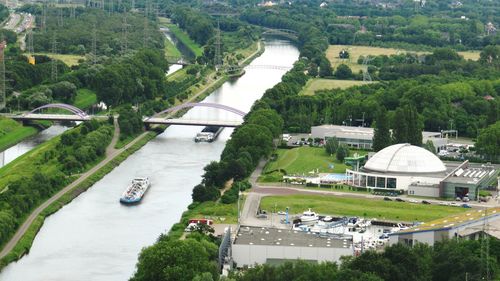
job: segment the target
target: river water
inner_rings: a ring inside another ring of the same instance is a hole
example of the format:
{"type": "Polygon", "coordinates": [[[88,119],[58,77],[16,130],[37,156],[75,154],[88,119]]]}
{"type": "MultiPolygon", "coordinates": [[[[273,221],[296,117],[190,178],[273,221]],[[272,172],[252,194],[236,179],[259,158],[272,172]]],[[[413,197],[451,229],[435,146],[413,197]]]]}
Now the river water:
{"type": "MultiPolygon", "coordinates": [[[[177,49],[181,52],[182,57],[181,60],[185,59],[190,60],[194,60],[194,58],[190,51],[181,43],[179,41],[167,27],[162,27],[161,30],[168,41],[169,41],[175,45],[177,49]]],[[[169,64],[169,69],[166,74],[167,76],[170,75],[180,69],[182,69],[182,65],[175,64],[171,64],[170,66],[169,64]]],[[[169,55],[168,53],[167,56],[169,55]]]]}
{"type": "Polygon", "coordinates": [[[42,131],[36,135],[24,140],[21,142],[1,152],[0,153],[0,168],[24,154],[34,148],[38,145],[66,131],[69,127],[64,126],[60,125],[52,125],[52,126],[42,131]]]}
{"type": "MultiPolygon", "coordinates": [[[[203,128],[194,126],[171,126],[163,133],[140,149],[87,191],[47,219],[35,239],[29,255],[5,268],[0,275],[0,281],[62,280],[79,281],[97,280],[110,281],[127,280],[133,274],[140,249],[153,243],[160,233],[167,232],[172,225],[178,221],[182,213],[191,202],[192,188],[201,181],[204,166],[211,161],[218,160],[232,129],[225,128],[216,142],[210,143],[195,143],[192,138],[203,128]],[[134,176],[149,176],[153,184],[140,204],[135,206],[124,206],[119,203],[119,197],[134,176]]],[[[279,82],[285,71],[281,70],[263,69],[249,67],[244,75],[236,81],[226,82],[203,101],[227,105],[248,112],[255,100],[261,97],[265,90],[279,82]]],[[[265,65],[292,66],[299,55],[297,48],[285,41],[277,40],[267,40],[265,44],[265,52],[250,65],[265,65]]],[[[234,119],[232,114],[213,109],[198,107],[190,110],[183,118],[234,119]]]]}

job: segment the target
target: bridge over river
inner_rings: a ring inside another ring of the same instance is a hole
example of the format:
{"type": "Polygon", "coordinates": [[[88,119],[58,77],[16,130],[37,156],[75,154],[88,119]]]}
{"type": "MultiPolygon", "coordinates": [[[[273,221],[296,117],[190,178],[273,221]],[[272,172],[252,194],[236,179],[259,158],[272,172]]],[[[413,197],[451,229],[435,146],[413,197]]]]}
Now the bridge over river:
{"type": "MultiPolygon", "coordinates": [[[[245,112],[230,106],[214,103],[186,103],[169,108],[158,113],[151,117],[144,117],[143,122],[148,129],[153,124],[176,125],[205,126],[237,127],[241,125],[246,114],[245,112]],[[168,117],[173,113],[183,109],[188,109],[195,107],[204,107],[211,108],[228,112],[240,118],[236,120],[216,120],[205,118],[185,119],[187,118],[172,118],[168,117]]],[[[105,115],[88,115],[87,113],[80,109],[71,105],[63,104],[48,104],[34,109],[32,111],[22,114],[4,114],[3,116],[19,121],[26,122],[38,120],[57,121],[88,121],[92,119],[106,119],[109,117],[105,115]],[[69,112],[71,114],[51,113],[42,113],[42,111],[48,109],[56,109],[69,112]]]]}
{"type": "MultiPolygon", "coordinates": [[[[213,161],[219,160],[224,147],[232,132],[233,128],[225,128],[213,143],[194,143],[193,138],[202,128],[195,126],[170,126],[161,134],[130,156],[112,171],[71,202],[46,219],[36,236],[28,255],[4,268],[0,274],[0,281],[20,280],[25,281],[54,280],[91,281],[116,281],[129,280],[134,271],[138,256],[142,248],[153,244],[161,233],[167,233],[174,223],[178,222],[182,214],[192,201],[191,196],[193,187],[200,183],[204,166],[213,161]],[[140,176],[148,176],[153,184],[140,204],[135,206],[124,206],[119,203],[119,197],[133,178],[140,176]]],[[[249,69],[240,78],[225,83],[201,102],[227,105],[245,112],[249,111],[254,101],[260,98],[266,90],[279,83],[286,70],[270,69],[249,69]]],[[[253,61],[251,65],[275,65],[292,66],[299,56],[299,52],[296,47],[281,40],[266,40],[264,53],[253,61]]],[[[188,109],[181,119],[195,120],[203,116],[208,120],[223,120],[242,119],[239,115],[223,110],[200,106],[188,109]]],[[[225,223],[217,218],[216,223],[225,223]]]]}

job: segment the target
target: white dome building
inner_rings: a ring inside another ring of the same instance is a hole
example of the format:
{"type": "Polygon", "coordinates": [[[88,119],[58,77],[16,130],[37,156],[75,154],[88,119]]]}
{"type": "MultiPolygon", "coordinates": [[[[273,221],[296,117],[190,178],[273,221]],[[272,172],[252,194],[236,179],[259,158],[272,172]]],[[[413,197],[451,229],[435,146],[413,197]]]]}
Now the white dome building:
{"type": "Polygon", "coordinates": [[[365,163],[364,169],[368,171],[387,173],[387,172],[420,174],[423,173],[441,173],[446,171],[446,168],[442,161],[435,155],[426,149],[408,144],[397,144],[385,148],[377,153],[365,163]]]}
{"type": "Polygon", "coordinates": [[[387,147],[373,155],[359,171],[347,170],[346,173],[348,184],[354,186],[370,188],[400,190],[408,191],[409,185],[428,186],[432,196],[438,196],[436,186],[446,177],[447,173],[446,167],[440,159],[432,153],[425,149],[408,144],[396,144],[391,146],[387,147]]]}

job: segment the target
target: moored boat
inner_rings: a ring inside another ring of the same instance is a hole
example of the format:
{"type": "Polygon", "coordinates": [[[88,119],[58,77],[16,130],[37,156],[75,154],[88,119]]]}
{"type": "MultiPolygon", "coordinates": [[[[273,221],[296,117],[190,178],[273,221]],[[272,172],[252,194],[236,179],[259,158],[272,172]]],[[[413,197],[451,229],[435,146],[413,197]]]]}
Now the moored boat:
{"type": "Polygon", "coordinates": [[[304,211],[300,219],[303,224],[314,224],[319,218],[317,214],[309,209],[308,211],[304,211]]]}

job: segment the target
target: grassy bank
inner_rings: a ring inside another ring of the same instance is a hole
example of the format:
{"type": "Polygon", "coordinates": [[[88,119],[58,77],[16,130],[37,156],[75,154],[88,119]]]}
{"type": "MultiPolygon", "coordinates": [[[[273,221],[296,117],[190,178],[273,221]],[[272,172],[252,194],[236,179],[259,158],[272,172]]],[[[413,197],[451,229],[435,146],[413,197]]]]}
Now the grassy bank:
{"type": "Polygon", "coordinates": [[[466,212],[464,208],[435,205],[428,205],[389,201],[375,200],[355,198],[347,198],[334,196],[314,195],[289,195],[287,196],[276,196],[264,197],[261,201],[261,209],[273,210],[275,205],[278,210],[284,210],[288,206],[291,214],[298,214],[310,208],[317,213],[340,216],[356,216],[386,220],[413,222],[411,221],[421,221],[425,222],[451,215],[466,212]]]}
{"type": "Polygon", "coordinates": [[[164,49],[165,53],[165,56],[177,58],[177,59],[181,58],[182,54],[181,53],[170,40],[166,39],[165,39],[164,43],[165,47],[164,49]]]}
{"type": "Polygon", "coordinates": [[[203,48],[200,46],[195,42],[184,32],[176,25],[174,24],[168,24],[166,25],[180,42],[185,46],[197,57],[201,56],[203,53],[203,48]]]}
{"type": "Polygon", "coordinates": [[[14,120],[2,117],[0,117],[0,151],[3,151],[8,148],[31,136],[35,135],[39,131],[34,127],[26,126],[22,126],[21,124],[14,120]]]}
{"type": "Polygon", "coordinates": [[[272,161],[267,164],[264,172],[268,172],[276,170],[284,170],[289,174],[306,174],[312,171],[318,171],[321,173],[343,173],[347,167],[343,162],[337,160],[334,155],[331,156],[327,154],[324,148],[303,146],[298,148],[288,149],[279,149],[276,151],[277,155],[276,161],[272,161]]]}
{"type": "Polygon", "coordinates": [[[81,109],[86,109],[97,103],[97,98],[96,94],[92,91],[88,89],[79,89],[75,98],[73,105],[81,109]]]}
{"type": "Polygon", "coordinates": [[[372,82],[368,82],[353,80],[344,80],[328,79],[319,78],[315,79],[310,79],[304,87],[300,93],[300,95],[314,95],[316,91],[323,90],[329,90],[338,88],[339,89],[345,89],[354,86],[358,86],[367,84],[372,82]]]}
{"type": "Polygon", "coordinates": [[[79,195],[84,192],[116,167],[122,162],[152,139],[156,137],[158,133],[151,131],[146,134],[145,136],[132,146],[123,152],[100,169],[94,174],[88,178],[69,192],[64,195],[58,200],[52,204],[41,213],[18,243],[10,253],[2,259],[0,261],[0,269],[1,269],[11,262],[16,261],[29,251],[36,235],[43,225],[45,218],[59,210],[62,207],[70,202],[79,195]]]}

